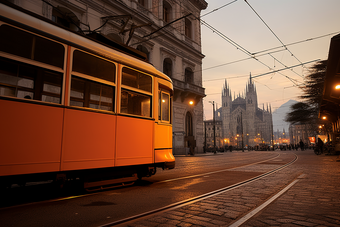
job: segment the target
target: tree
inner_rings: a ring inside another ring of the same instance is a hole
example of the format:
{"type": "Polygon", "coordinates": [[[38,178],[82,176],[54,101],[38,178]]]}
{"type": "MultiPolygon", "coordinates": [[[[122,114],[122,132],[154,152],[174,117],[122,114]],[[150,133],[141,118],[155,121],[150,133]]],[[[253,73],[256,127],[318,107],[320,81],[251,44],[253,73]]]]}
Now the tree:
{"type": "Polygon", "coordinates": [[[327,60],[322,60],[324,61],[319,61],[312,66],[309,71],[311,73],[305,77],[304,81],[305,81],[304,85],[300,87],[304,93],[300,97],[303,101],[295,104],[291,106],[291,111],[286,116],[285,121],[295,124],[298,123],[298,124],[315,123],[318,117],[319,106],[322,98],[324,83],[326,72],[327,60]]]}
{"type": "Polygon", "coordinates": [[[291,107],[291,112],[287,113],[285,120],[286,121],[291,123],[292,124],[297,124],[295,123],[301,124],[305,124],[309,122],[314,119],[315,115],[312,107],[308,104],[304,102],[300,102],[293,104],[291,107]]]}
{"type": "Polygon", "coordinates": [[[324,82],[326,74],[327,60],[322,60],[324,61],[319,61],[314,64],[310,69],[310,74],[305,77],[304,82],[305,80],[304,86],[300,87],[303,91],[303,95],[300,96],[301,99],[315,109],[317,109],[313,111],[317,111],[319,110],[319,106],[322,99],[323,90],[324,86],[324,82]]]}
{"type": "Polygon", "coordinates": [[[324,82],[326,74],[327,60],[323,60],[315,63],[309,70],[310,74],[304,78],[304,85],[300,87],[304,93],[300,97],[303,101],[295,104],[291,106],[291,110],[286,116],[285,121],[294,124],[299,124],[305,126],[305,130],[308,136],[314,136],[317,129],[318,119],[319,106],[321,102],[322,98],[323,90],[324,86],[324,82]]]}

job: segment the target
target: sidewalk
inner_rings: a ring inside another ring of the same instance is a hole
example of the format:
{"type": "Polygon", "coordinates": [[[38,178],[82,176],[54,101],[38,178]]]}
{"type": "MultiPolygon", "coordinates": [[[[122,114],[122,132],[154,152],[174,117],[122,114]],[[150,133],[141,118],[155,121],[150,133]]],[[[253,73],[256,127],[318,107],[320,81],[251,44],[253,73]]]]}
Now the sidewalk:
{"type": "MultiPolygon", "coordinates": [[[[289,184],[296,179],[298,180],[291,188],[242,225],[243,226],[340,226],[340,163],[336,162],[337,156],[315,155],[312,150],[307,150],[303,151],[294,151],[298,156],[298,160],[292,165],[273,174],[251,183],[195,203],[132,223],[127,224],[124,226],[157,226],[161,227],[182,226],[228,226],[258,207],[289,184]]],[[[234,171],[254,171],[254,167],[243,167],[234,171]]],[[[292,151],[286,151],[281,153],[287,153],[292,151]]]]}

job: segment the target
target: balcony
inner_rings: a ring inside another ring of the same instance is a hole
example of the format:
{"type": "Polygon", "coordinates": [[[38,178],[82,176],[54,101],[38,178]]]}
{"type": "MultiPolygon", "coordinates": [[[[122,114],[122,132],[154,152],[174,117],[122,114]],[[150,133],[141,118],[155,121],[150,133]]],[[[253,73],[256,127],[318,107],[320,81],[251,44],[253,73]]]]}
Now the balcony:
{"type": "Polygon", "coordinates": [[[206,96],[205,93],[205,88],[189,83],[178,80],[172,78],[173,83],[174,87],[174,101],[175,101],[179,98],[181,98],[181,102],[184,102],[186,98],[195,100],[195,104],[197,104],[200,100],[201,99],[206,96]]]}

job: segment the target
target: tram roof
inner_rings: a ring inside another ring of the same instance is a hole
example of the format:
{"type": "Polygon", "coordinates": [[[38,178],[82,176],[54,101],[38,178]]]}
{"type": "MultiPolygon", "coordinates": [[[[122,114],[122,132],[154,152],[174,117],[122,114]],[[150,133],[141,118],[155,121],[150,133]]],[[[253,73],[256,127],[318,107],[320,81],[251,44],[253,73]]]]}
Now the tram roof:
{"type": "Polygon", "coordinates": [[[169,77],[155,68],[151,63],[144,61],[140,60],[136,57],[135,57],[123,52],[127,48],[130,52],[139,52],[132,48],[125,45],[116,43],[118,45],[122,45],[123,51],[115,49],[90,37],[78,33],[67,29],[43,17],[17,6],[11,3],[4,2],[0,0],[0,18],[3,17],[7,18],[13,21],[37,30],[54,37],[62,42],[71,43],[72,46],[81,47],[95,52],[102,56],[107,57],[119,63],[130,65],[140,68],[147,72],[158,76],[168,81],[172,81],[169,77]]]}

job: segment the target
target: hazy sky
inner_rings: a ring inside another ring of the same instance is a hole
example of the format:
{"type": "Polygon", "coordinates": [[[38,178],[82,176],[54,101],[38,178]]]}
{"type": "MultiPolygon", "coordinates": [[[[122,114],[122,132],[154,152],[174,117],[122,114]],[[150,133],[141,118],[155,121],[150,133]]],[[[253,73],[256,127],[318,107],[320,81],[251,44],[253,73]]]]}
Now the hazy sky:
{"type": "MultiPolygon", "coordinates": [[[[201,19],[213,28],[215,33],[205,25],[201,24],[202,32],[202,51],[205,56],[203,60],[203,86],[207,95],[203,100],[205,119],[212,119],[212,106],[208,101],[215,101],[220,108],[221,104],[221,90],[226,78],[234,96],[244,92],[250,73],[254,76],[319,59],[324,60],[328,58],[329,45],[331,37],[340,33],[340,0],[246,0],[207,0],[208,8],[201,13],[201,19]],[[246,52],[255,53],[277,47],[282,47],[273,50],[260,53],[255,56],[259,61],[252,58],[247,60],[239,61],[251,57],[246,52]],[[228,38],[239,45],[239,50],[216,33],[228,38]],[[230,5],[220,8],[220,7],[229,3],[230,5]],[[287,51],[281,46],[286,45],[287,51]],[[331,33],[335,34],[325,36],[331,33]],[[214,10],[214,12],[206,14],[214,10]],[[216,67],[224,64],[224,66],[216,67]]],[[[313,63],[293,68],[294,72],[289,69],[259,77],[253,79],[257,89],[259,107],[268,103],[272,105],[272,112],[290,99],[298,100],[301,90],[294,85],[293,80],[298,84],[303,82],[303,76],[308,75],[308,69],[313,63]]]]}

